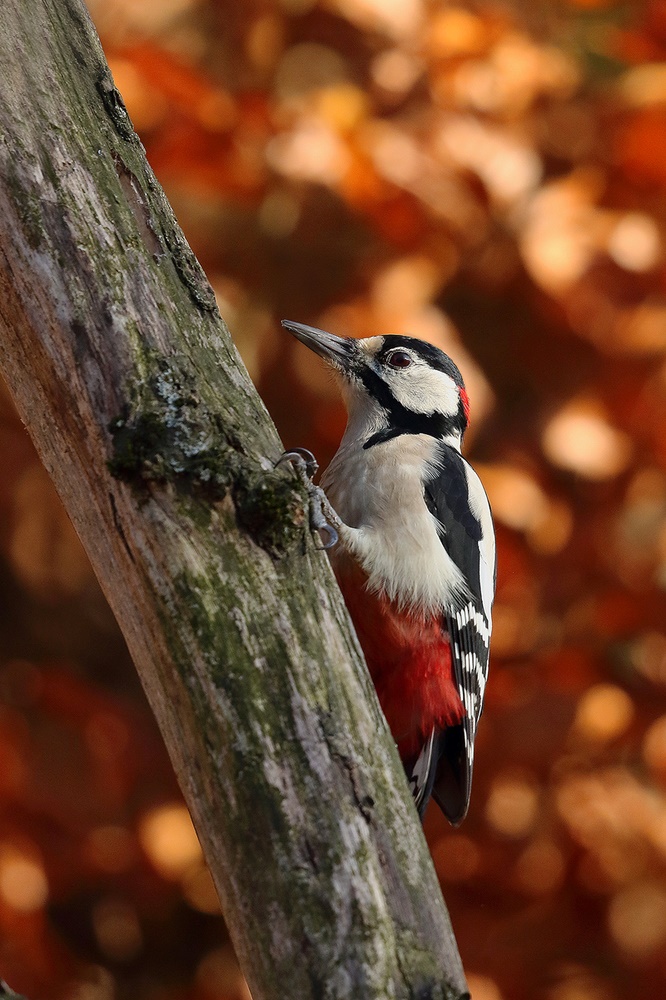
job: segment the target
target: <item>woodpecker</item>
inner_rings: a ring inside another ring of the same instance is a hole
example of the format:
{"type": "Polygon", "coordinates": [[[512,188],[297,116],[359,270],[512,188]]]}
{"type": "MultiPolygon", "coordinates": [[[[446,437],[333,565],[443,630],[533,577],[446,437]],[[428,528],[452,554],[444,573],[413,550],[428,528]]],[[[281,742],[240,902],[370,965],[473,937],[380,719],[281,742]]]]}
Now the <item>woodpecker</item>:
{"type": "Polygon", "coordinates": [[[466,816],[470,797],[475,737],[487,681],[492,608],[496,573],[495,541],[490,505],[478,476],[460,453],[469,418],[469,401],[459,369],[445,353],[428,343],[406,336],[375,336],[365,339],[345,339],[303,324],[283,320],[283,326],[330,365],[338,376],[349,419],[340,446],[321,479],[325,519],[318,522],[340,540],[328,551],[384,712],[397,745],[421,819],[431,795],[454,826],[466,816]]]}

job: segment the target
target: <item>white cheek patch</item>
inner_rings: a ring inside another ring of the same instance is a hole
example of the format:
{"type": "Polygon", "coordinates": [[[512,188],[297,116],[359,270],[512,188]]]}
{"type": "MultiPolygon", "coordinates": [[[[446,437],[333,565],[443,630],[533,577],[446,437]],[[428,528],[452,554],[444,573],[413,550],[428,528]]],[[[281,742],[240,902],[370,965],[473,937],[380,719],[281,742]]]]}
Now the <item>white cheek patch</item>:
{"type": "Polygon", "coordinates": [[[386,371],[383,376],[395,398],[408,410],[421,414],[440,413],[445,416],[456,416],[459,406],[459,391],[452,378],[443,372],[436,370],[426,364],[416,361],[410,368],[386,371]]]}

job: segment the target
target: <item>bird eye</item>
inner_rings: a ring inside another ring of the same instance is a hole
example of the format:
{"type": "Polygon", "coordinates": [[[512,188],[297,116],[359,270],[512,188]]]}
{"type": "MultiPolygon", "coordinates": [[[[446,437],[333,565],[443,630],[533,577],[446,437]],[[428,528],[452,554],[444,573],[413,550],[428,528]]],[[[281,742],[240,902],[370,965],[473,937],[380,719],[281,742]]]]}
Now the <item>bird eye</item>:
{"type": "Polygon", "coordinates": [[[403,369],[409,367],[412,363],[413,360],[411,355],[406,350],[396,349],[386,354],[386,362],[392,367],[398,369],[403,369]]]}

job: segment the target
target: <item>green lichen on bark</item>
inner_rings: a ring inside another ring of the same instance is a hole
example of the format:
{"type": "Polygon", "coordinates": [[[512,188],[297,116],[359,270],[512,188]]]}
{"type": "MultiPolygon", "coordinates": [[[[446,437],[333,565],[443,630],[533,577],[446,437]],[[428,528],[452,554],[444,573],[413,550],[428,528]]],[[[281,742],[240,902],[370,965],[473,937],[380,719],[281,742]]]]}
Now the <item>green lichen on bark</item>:
{"type": "Polygon", "coordinates": [[[116,87],[108,67],[103,65],[97,81],[97,87],[109,117],[118,135],[128,146],[126,158],[133,161],[141,171],[143,182],[139,182],[138,175],[133,173],[124,159],[117,151],[114,158],[119,177],[123,172],[134,181],[133,192],[142,201],[141,208],[146,210],[148,202],[141,195],[141,189],[146,186],[151,195],[152,210],[156,220],[146,218],[158,240],[163,238],[172,262],[197,305],[204,311],[218,312],[214,293],[198,261],[179,229],[173,226],[173,215],[166,199],[150,168],[146,163],[142,145],[136,133],[121,94],[116,87]],[[138,156],[132,156],[132,146],[138,147],[138,156]]]}
{"type": "MultiPolygon", "coordinates": [[[[351,787],[363,824],[375,825],[375,796],[381,804],[380,815],[386,815],[386,776],[381,765],[369,784],[364,748],[350,745],[345,720],[348,710],[343,685],[322,685],[317,673],[303,668],[311,656],[317,656],[317,621],[312,621],[312,651],[304,644],[301,663],[294,663],[294,653],[274,624],[281,612],[286,635],[302,613],[301,605],[267,601],[260,588],[261,567],[248,566],[241,546],[230,537],[200,573],[183,573],[177,580],[180,626],[174,631],[172,616],[165,622],[182,675],[197,705],[202,737],[215,759],[223,759],[239,790],[225,812],[225,831],[232,842],[244,844],[246,857],[260,856],[271,843],[270,855],[280,859],[304,905],[280,918],[291,923],[289,938],[303,949],[335,955],[341,901],[330,897],[328,887],[336,884],[339,870],[348,869],[351,851],[359,882],[373,882],[378,858],[362,838],[343,852],[323,832],[336,822],[343,789],[351,787]],[[216,692],[214,714],[207,698],[188,671],[189,656],[181,622],[186,621],[206,654],[208,674],[216,692]],[[328,797],[311,799],[319,780],[311,772],[313,761],[325,759],[330,777],[328,797]],[[294,712],[295,695],[311,725],[306,736],[284,739],[286,734],[300,731],[294,712]],[[297,823],[288,811],[292,795],[303,810],[297,823]],[[262,750],[260,754],[245,733],[262,732],[262,750]],[[313,741],[321,748],[313,757],[313,741]],[[276,776],[266,785],[267,772],[276,776]]],[[[368,1000],[460,1000],[460,993],[442,980],[437,958],[421,948],[415,934],[404,926],[386,927],[383,914],[367,902],[350,917],[357,939],[349,954],[358,953],[358,962],[348,956],[349,992],[324,989],[335,970],[322,969],[320,997],[362,996],[368,1000]],[[389,961],[381,979],[379,969],[392,952],[403,954],[404,980],[389,961]],[[382,953],[368,957],[370,943],[382,953]]],[[[247,892],[258,899],[273,896],[265,881],[273,877],[250,862],[241,875],[247,892]]],[[[311,572],[310,564],[291,552],[293,572],[311,572]]],[[[413,913],[419,906],[419,887],[412,886],[407,911],[413,913]]],[[[393,853],[388,836],[384,846],[399,879],[400,862],[393,853]]],[[[259,909],[255,917],[260,923],[271,918],[259,909]]],[[[274,885],[275,900],[282,897],[278,877],[274,885]]]]}
{"type": "MultiPolygon", "coordinates": [[[[361,839],[353,849],[348,842],[344,849],[324,833],[339,815],[339,786],[350,783],[353,762],[335,751],[330,754],[333,775],[327,799],[315,798],[318,779],[312,772],[312,749],[293,737],[285,741],[285,733],[294,729],[285,723],[292,713],[293,683],[290,662],[294,652],[266,632],[275,613],[273,607],[265,607],[263,616],[255,606],[252,633],[241,636],[241,645],[256,636],[255,656],[247,647],[245,660],[238,656],[238,641],[228,619],[229,602],[239,602],[238,579],[229,590],[212,574],[196,577],[182,576],[177,587],[189,621],[207,651],[209,671],[217,692],[215,714],[210,714],[210,703],[191,676],[188,687],[197,704],[203,739],[215,759],[223,759],[237,791],[224,814],[225,835],[245,858],[245,867],[236,873],[249,896],[258,900],[254,917],[258,935],[272,916],[261,908],[273,898],[275,907],[284,896],[281,875],[288,871],[292,889],[302,904],[281,914],[279,922],[295,953],[337,954],[341,905],[346,910],[350,901],[332,897],[329,887],[348,874],[351,854],[360,881],[373,880],[376,859],[361,839]],[[277,861],[277,870],[268,871],[252,861],[268,850],[277,861]],[[245,735],[259,729],[262,734],[262,752],[245,735]],[[297,799],[300,807],[298,822],[289,810],[297,799]],[[267,636],[268,646],[257,638],[267,636]]],[[[356,996],[371,1000],[409,1000],[410,996],[396,979],[393,968],[380,979],[377,970],[396,947],[393,929],[385,929],[385,916],[366,901],[363,909],[352,905],[353,946],[349,938],[345,970],[350,983],[344,990],[332,989],[330,979],[341,971],[324,965],[316,973],[309,964],[293,964],[293,954],[278,965],[278,979],[291,982],[294,996],[306,992],[299,980],[307,975],[312,996],[337,998],[356,996]]],[[[317,707],[317,691],[311,687],[306,694],[313,718],[326,721],[317,734],[324,754],[330,750],[327,728],[334,724],[331,716],[317,707]]],[[[181,628],[173,637],[186,682],[188,657],[181,628]]],[[[252,594],[255,586],[246,566],[241,567],[242,588],[252,594]]],[[[239,608],[238,629],[247,629],[247,608],[239,608]]],[[[229,554],[226,550],[221,561],[228,566],[229,554]]]]}
{"type": "Polygon", "coordinates": [[[128,386],[126,403],[121,413],[111,421],[109,427],[113,440],[113,456],[108,466],[114,476],[129,482],[138,481],[176,484],[188,489],[197,489],[215,499],[224,499],[237,474],[240,462],[239,453],[229,444],[233,431],[226,427],[220,415],[212,412],[199,395],[194,377],[185,358],[167,357],[146,349],[142,365],[146,370],[145,376],[138,375],[128,386]]]}
{"type": "Polygon", "coordinates": [[[257,543],[273,557],[278,558],[287,552],[302,539],[308,520],[308,499],[304,492],[303,487],[284,471],[267,472],[263,469],[243,467],[233,489],[233,493],[239,525],[249,533],[257,543]]]}
{"type": "Polygon", "coordinates": [[[259,545],[276,558],[284,555],[303,533],[306,520],[307,500],[302,486],[288,470],[267,469],[247,455],[241,443],[241,435],[228,416],[213,410],[201,397],[191,365],[184,356],[167,357],[144,347],[138,365],[141,372],[128,384],[124,409],[109,424],[114,453],[108,464],[112,476],[140,487],[149,483],[172,484],[179,491],[197,497],[204,503],[219,502],[231,493],[239,523],[259,545]]]}

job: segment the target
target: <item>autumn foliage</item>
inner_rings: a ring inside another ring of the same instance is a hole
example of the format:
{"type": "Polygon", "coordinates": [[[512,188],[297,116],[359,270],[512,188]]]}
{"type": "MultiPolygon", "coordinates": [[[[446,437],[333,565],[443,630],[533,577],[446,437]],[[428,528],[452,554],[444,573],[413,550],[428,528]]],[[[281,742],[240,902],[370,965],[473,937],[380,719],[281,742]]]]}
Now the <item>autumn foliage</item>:
{"type": "MultiPolygon", "coordinates": [[[[151,161],[217,293],[220,309],[286,444],[309,446],[325,464],[345,425],[337,390],[317,359],[278,329],[281,316],[354,336],[409,332],[450,352],[464,372],[473,408],[467,450],[487,488],[498,524],[499,572],[491,673],[469,818],[454,832],[432,805],[425,826],[475,1000],[659,1000],[666,992],[666,15],[662,2],[442,3],[412,0],[275,0],[235,5],[207,0],[95,0],[89,3],[115,76],[151,161]]],[[[231,950],[200,850],[130,661],[79,544],[5,394],[0,399],[0,579],[0,976],[36,1000],[242,1000],[249,996],[231,950]]]]}

